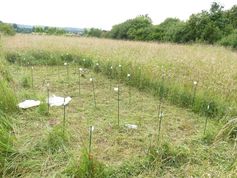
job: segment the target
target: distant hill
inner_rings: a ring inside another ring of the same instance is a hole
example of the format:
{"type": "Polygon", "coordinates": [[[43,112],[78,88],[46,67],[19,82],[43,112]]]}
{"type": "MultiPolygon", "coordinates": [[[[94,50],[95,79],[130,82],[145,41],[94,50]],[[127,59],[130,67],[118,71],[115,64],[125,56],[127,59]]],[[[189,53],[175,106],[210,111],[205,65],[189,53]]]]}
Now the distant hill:
{"type": "MultiPolygon", "coordinates": [[[[30,25],[20,24],[13,24],[14,29],[15,27],[16,32],[23,33],[32,33],[33,29],[34,26],[30,25]]],[[[83,28],[67,27],[56,27],[62,29],[63,29],[68,33],[78,34],[82,34],[84,30],[83,28]]],[[[40,26],[43,27],[48,27],[46,26],[40,26]]]]}

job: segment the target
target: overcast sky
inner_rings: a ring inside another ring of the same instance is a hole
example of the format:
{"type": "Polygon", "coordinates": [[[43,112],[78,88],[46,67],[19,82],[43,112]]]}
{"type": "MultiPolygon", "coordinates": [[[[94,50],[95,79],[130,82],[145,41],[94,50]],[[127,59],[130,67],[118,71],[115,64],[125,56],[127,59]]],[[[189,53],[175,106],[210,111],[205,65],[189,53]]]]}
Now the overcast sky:
{"type": "MultiPolygon", "coordinates": [[[[154,24],[158,24],[168,17],[176,17],[186,21],[192,13],[196,13],[202,10],[209,10],[211,3],[215,0],[115,0],[43,0],[0,0],[0,20],[4,22],[16,23],[32,25],[42,25],[64,27],[73,27],[86,28],[95,27],[107,30],[110,30],[113,25],[120,23],[128,19],[136,17],[138,15],[148,14],[152,19],[154,24]]],[[[227,9],[231,8],[234,4],[237,4],[237,0],[220,0],[216,2],[219,2],[227,9]]]]}

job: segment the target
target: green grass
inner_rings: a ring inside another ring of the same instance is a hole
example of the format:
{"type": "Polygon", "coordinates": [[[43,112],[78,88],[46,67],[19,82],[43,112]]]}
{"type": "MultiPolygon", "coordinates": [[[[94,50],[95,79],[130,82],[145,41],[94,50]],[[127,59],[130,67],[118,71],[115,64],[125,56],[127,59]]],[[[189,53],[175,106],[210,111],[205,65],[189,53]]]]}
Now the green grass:
{"type": "Polygon", "coordinates": [[[88,129],[90,125],[94,125],[92,154],[95,161],[94,177],[98,177],[98,174],[104,177],[149,177],[172,176],[178,177],[199,176],[203,176],[208,173],[214,176],[235,176],[235,161],[232,142],[221,141],[215,142],[215,137],[224,123],[210,119],[207,128],[207,135],[203,137],[203,132],[205,117],[199,116],[187,110],[175,107],[166,102],[163,105],[164,116],[161,131],[160,146],[156,145],[157,140],[158,126],[157,106],[160,101],[151,95],[137,89],[131,87],[133,105],[129,105],[129,87],[125,84],[121,84],[121,107],[120,128],[117,127],[117,93],[113,91],[113,87],[117,87],[117,80],[112,80],[112,91],[110,88],[109,80],[99,73],[90,72],[85,74],[85,78],[81,76],[81,94],[78,93],[78,80],[75,66],[69,65],[70,76],[70,80],[67,81],[66,69],[63,65],[59,67],[60,75],[58,79],[57,67],[34,66],[35,82],[34,88],[25,89],[20,83],[20,78],[31,71],[25,67],[14,70],[18,67],[14,65],[9,68],[16,81],[17,97],[19,101],[32,98],[44,101],[47,96],[47,89],[46,84],[50,82],[50,94],[54,94],[64,96],[72,96],[73,100],[66,109],[66,135],[62,134],[63,114],[63,108],[50,107],[50,113],[45,115],[46,107],[45,105],[27,110],[21,110],[14,120],[14,130],[16,138],[14,142],[14,147],[19,153],[7,161],[4,170],[6,176],[38,177],[67,176],[83,177],[84,175],[88,175],[89,166],[88,161],[88,154],[84,151],[88,144],[88,129]],[[89,79],[92,75],[95,79],[95,89],[97,100],[97,108],[94,108],[92,87],[89,79]],[[123,126],[127,123],[138,124],[138,130],[131,130],[123,126]]]}
{"type": "Polygon", "coordinates": [[[1,80],[0,83],[0,110],[6,113],[10,113],[18,111],[17,110],[17,101],[14,91],[12,90],[7,82],[3,80],[1,80]]]}
{"type": "MultiPolygon", "coordinates": [[[[203,92],[199,92],[198,91],[193,104],[193,89],[191,83],[189,85],[191,86],[184,86],[180,84],[174,83],[169,82],[170,79],[166,76],[164,76],[164,82],[161,76],[155,79],[151,78],[147,68],[139,65],[133,65],[132,63],[123,61],[123,62],[102,61],[98,62],[92,58],[85,58],[82,56],[60,53],[50,53],[46,51],[27,51],[29,52],[18,53],[14,54],[10,53],[6,55],[6,59],[10,62],[16,63],[27,66],[30,65],[45,65],[47,60],[47,65],[63,65],[64,62],[71,62],[70,64],[75,65],[75,63],[94,70],[95,73],[101,72],[103,74],[114,79],[118,79],[119,78],[127,84],[140,89],[144,91],[148,91],[155,96],[159,97],[163,95],[165,99],[178,106],[186,108],[189,108],[196,113],[203,115],[207,115],[211,117],[218,117],[220,118],[224,116],[228,113],[229,104],[225,101],[215,96],[211,95],[208,91],[203,92]],[[131,74],[131,78],[129,83],[125,81],[127,81],[127,75],[129,73],[131,74]],[[118,68],[119,64],[122,64],[122,69],[118,68]],[[206,109],[209,104],[210,108],[208,112],[206,109]],[[111,72],[111,66],[113,67],[111,72]]],[[[30,87],[30,79],[26,77],[22,81],[22,85],[26,87],[30,87]]],[[[231,116],[236,115],[237,111],[237,108],[234,103],[232,111],[231,116]]],[[[197,91],[199,90],[199,86],[197,86],[197,91]]],[[[167,75],[165,72],[163,75],[167,75]]]]}
{"type": "MultiPolygon", "coordinates": [[[[22,101],[26,99],[39,99],[43,103],[38,107],[25,110],[11,109],[2,118],[0,125],[4,129],[1,135],[1,167],[0,171],[2,177],[106,177],[110,178],[125,177],[237,177],[236,149],[235,138],[232,134],[230,139],[217,137],[221,132],[225,133],[233,130],[235,126],[227,128],[225,124],[231,116],[236,115],[235,102],[227,101],[206,89],[200,81],[197,86],[197,92],[193,104],[193,83],[194,77],[189,80],[179,80],[180,75],[186,72],[193,76],[194,73],[179,66],[176,66],[178,81],[174,81],[173,72],[167,72],[173,67],[168,63],[163,63],[164,67],[153,70],[155,64],[151,62],[144,65],[139,62],[130,60],[135,56],[140,59],[139,50],[129,43],[134,53],[132,57],[128,55],[128,60],[122,59],[121,49],[124,54],[128,54],[124,48],[112,50],[117,47],[111,45],[111,51],[106,46],[106,50],[102,52],[100,46],[96,48],[100,53],[88,52],[88,46],[80,47],[81,51],[77,53],[72,50],[46,50],[46,45],[38,46],[39,50],[16,50],[14,54],[11,50],[5,51],[6,56],[11,65],[6,69],[13,80],[9,82],[5,80],[2,86],[10,93],[1,97],[10,96],[14,98],[15,105],[10,98],[5,104],[16,107],[17,101],[22,101]],[[63,107],[50,107],[49,114],[46,102],[48,82],[50,95],[54,94],[60,96],[72,96],[72,101],[66,108],[65,128],[63,120],[64,116],[63,107]],[[117,126],[117,93],[112,89],[118,85],[118,79],[122,79],[120,100],[120,127],[117,126]],[[158,125],[159,119],[157,110],[161,97],[166,98],[162,104],[163,117],[160,138],[158,144],[158,125]],[[93,143],[91,154],[87,151],[89,143],[88,139],[89,133],[88,128],[92,125],[96,127],[93,133],[93,143]],[[87,67],[86,71],[81,78],[81,89],[79,95],[78,74],[79,67],[87,67]],[[96,109],[94,106],[92,85],[89,80],[91,77],[95,78],[96,109]],[[135,124],[139,126],[136,130],[128,129],[124,124],[135,124]],[[34,66],[34,84],[31,88],[31,65],[34,66]],[[208,118],[206,134],[203,134],[206,117],[208,118]],[[68,63],[69,77],[67,75],[67,68],[63,65],[64,61],[68,63]],[[28,81],[28,88],[22,83],[26,77],[28,81]],[[164,80],[162,80],[162,70],[166,70],[164,80]],[[129,89],[133,93],[129,104],[129,89]],[[131,73],[131,79],[128,83],[127,73],[131,73]],[[113,58],[107,54],[114,51],[113,58]],[[120,63],[123,68],[118,68],[120,63]]],[[[154,52],[153,44],[146,44],[154,52]]],[[[17,49],[17,43],[12,43],[13,49],[17,49]]],[[[127,42],[121,44],[127,46],[127,42]]],[[[209,78],[204,82],[210,82],[209,78]]],[[[21,44],[23,49],[25,44],[21,44]]]]}

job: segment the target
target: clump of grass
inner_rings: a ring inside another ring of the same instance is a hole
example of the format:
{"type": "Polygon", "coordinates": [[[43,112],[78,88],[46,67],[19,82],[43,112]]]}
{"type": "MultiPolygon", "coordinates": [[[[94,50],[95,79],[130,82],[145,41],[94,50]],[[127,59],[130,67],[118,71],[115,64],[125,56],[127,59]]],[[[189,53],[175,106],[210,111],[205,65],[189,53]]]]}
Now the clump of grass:
{"type": "Polygon", "coordinates": [[[213,143],[215,138],[215,133],[212,131],[207,131],[209,132],[205,133],[205,135],[203,135],[201,139],[202,143],[209,145],[213,143]]]}
{"type": "Polygon", "coordinates": [[[107,177],[106,175],[105,168],[104,164],[101,163],[94,158],[92,152],[92,135],[94,128],[94,126],[90,126],[89,129],[89,142],[88,149],[82,148],[80,160],[79,162],[76,162],[74,160],[73,164],[66,169],[66,174],[67,172],[70,176],[79,177],[98,178],[102,178],[107,177]],[[79,163],[79,166],[78,164],[79,163]]]}
{"type": "Polygon", "coordinates": [[[38,113],[43,116],[48,116],[49,115],[48,108],[48,104],[44,102],[45,103],[41,103],[38,108],[38,113]]]}
{"type": "Polygon", "coordinates": [[[12,77],[9,71],[8,72],[8,68],[1,60],[0,65],[0,80],[5,80],[9,82],[12,81],[12,77]]]}
{"type": "Polygon", "coordinates": [[[38,149],[42,151],[48,151],[52,153],[54,153],[66,149],[64,148],[68,145],[70,138],[70,134],[68,132],[64,131],[63,127],[60,125],[58,125],[49,130],[45,138],[44,137],[40,143],[36,145],[36,149],[38,149]]]}
{"type": "Polygon", "coordinates": [[[17,52],[10,52],[12,53],[7,53],[5,56],[6,60],[11,63],[20,63],[20,59],[21,55],[17,52]]]}
{"type": "Polygon", "coordinates": [[[0,176],[2,175],[4,171],[4,167],[5,163],[9,158],[9,156],[15,153],[16,153],[16,151],[13,144],[15,137],[14,139],[14,135],[11,134],[12,128],[11,122],[9,118],[4,114],[0,110],[0,176]]]}
{"type": "Polygon", "coordinates": [[[66,53],[61,55],[61,60],[67,62],[72,62],[74,60],[74,56],[72,54],[66,53]]]}
{"type": "Polygon", "coordinates": [[[16,111],[17,111],[17,100],[15,95],[13,91],[10,87],[8,83],[6,81],[2,80],[0,82],[0,110],[6,113],[12,113],[16,111]]]}
{"type": "Polygon", "coordinates": [[[91,59],[87,58],[88,59],[83,58],[83,59],[79,61],[79,64],[83,66],[84,68],[88,68],[92,67],[94,63],[93,62],[91,59]]]}
{"type": "Polygon", "coordinates": [[[29,77],[25,76],[22,78],[21,84],[23,88],[30,88],[30,86],[31,86],[29,77]]]}
{"type": "Polygon", "coordinates": [[[94,71],[97,73],[101,72],[101,69],[99,63],[97,62],[94,67],[94,71]]]}
{"type": "Polygon", "coordinates": [[[167,143],[163,143],[161,146],[157,147],[151,147],[149,150],[148,156],[149,162],[151,167],[157,167],[155,168],[165,169],[170,167],[174,167],[177,168],[189,161],[189,157],[190,157],[188,148],[187,148],[183,146],[171,146],[171,144],[167,143]]]}
{"type": "Polygon", "coordinates": [[[84,178],[103,178],[108,177],[107,175],[106,167],[105,165],[101,163],[93,157],[91,155],[89,156],[87,149],[82,149],[81,152],[80,160],[79,161],[73,160],[64,172],[65,174],[73,177],[84,178]]]}
{"type": "Polygon", "coordinates": [[[235,140],[237,137],[237,118],[236,118],[229,120],[221,129],[217,135],[215,139],[216,141],[225,140],[235,140]]]}

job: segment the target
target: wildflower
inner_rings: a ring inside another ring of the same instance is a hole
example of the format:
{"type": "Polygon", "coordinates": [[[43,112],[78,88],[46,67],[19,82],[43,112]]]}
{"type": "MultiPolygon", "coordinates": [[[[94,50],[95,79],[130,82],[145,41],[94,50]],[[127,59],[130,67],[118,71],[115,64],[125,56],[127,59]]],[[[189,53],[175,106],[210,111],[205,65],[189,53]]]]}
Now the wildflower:
{"type": "Polygon", "coordinates": [[[65,66],[68,64],[65,62],[64,65],[65,66]]]}
{"type": "Polygon", "coordinates": [[[93,80],[93,78],[90,78],[90,82],[94,81],[93,80]]]}
{"type": "Polygon", "coordinates": [[[199,82],[195,81],[193,83],[194,85],[198,85],[196,84],[199,82]]]}
{"type": "Polygon", "coordinates": [[[122,67],[120,63],[119,66],[120,69],[122,67]]]}
{"type": "Polygon", "coordinates": [[[83,71],[83,69],[81,68],[78,69],[81,71],[83,71]]]}
{"type": "Polygon", "coordinates": [[[113,69],[112,65],[110,68],[111,69],[113,69]]]}
{"type": "Polygon", "coordinates": [[[127,73],[127,77],[130,77],[132,75],[128,74],[127,73]]]}
{"type": "Polygon", "coordinates": [[[99,66],[99,63],[96,63],[96,66],[99,66]]]}
{"type": "Polygon", "coordinates": [[[115,87],[114,90],[116,92],[118,92],[119,88],[118,90],[118,87],[115,87]]]}

